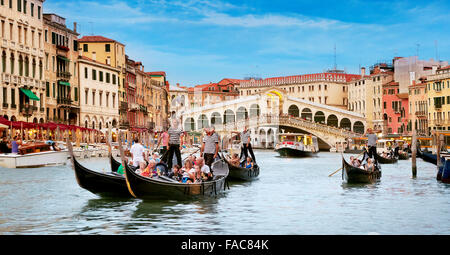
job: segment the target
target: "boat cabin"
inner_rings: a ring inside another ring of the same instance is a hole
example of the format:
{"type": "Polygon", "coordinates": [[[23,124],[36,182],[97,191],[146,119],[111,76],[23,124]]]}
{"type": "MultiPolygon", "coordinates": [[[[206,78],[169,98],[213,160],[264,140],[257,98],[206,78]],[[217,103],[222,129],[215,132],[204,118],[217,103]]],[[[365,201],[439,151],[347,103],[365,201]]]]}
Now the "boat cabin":
{"type": "Polygon", "coordinates": [[[280,133],[279,136],[279,141],[276,146],[276,149],[281,147],[282,146],[290,146],[294,147],[299,150],[306,151],[314,152],[318,152],[319,150],[317,137],[312,135],[299,133],[280,133]]]}

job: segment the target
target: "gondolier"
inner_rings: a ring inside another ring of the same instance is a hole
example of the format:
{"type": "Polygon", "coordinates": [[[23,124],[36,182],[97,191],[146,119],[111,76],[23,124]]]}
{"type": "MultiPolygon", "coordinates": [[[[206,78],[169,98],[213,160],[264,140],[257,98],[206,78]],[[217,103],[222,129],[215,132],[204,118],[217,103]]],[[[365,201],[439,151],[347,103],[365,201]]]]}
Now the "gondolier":
{"type": "Polygon", "coordinates": [[[172,168],[173,157],[175,153],[178,165],[182,165],[181,154],[182,139],[184,134],[184,131],[179,128],[178,129],[178,124],[177,120],[173,120],[171,126],[168,131],[169,139],[168,158],[166,162],[170,171],[172,168]]]}
{"type": "Polygon", "coordinates": [[[245,160],[248,156],[248,152],[249,152],[252,158],[253,162],[257,163],[256,162],[256,159],[253,152],[251,144],[251,140],[250,133],[248,130],[247,124],[246,126],[245,124],[244,129],[240,134],[240,136],[242,144],[242,148],[240,157],[241,159],[243,154],[245,156],[245,160]]]}
{"type": "Polygon", "coordinates": [[[203,142],[200,153],[202,154],[205,161],[205,164],[209,166],[211,168],[212,164],[214,160],[218,155],[219,149],[219,137],[217,133],[215,132],[214,128],[209,128],[211,129],[205,129],[206,133],[206,134],[203,138],[203,142]]]}
{"type": "Polygon", "coordinates": [[[377,136],[373,131],[371,128],[368,128],[365,136],[368,138],[368,144],[367,142],[368,149],[368,153],[369,157],[374,158],[376,162],[378,161],[377,156],[377,150],[376,146],[378,137],[377,136]]]}

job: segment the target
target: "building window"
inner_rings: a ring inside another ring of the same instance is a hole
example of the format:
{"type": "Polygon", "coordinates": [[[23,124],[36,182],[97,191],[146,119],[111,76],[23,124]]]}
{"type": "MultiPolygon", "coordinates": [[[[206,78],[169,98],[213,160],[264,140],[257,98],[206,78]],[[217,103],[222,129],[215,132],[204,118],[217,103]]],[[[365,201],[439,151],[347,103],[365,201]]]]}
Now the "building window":
{"type": "Polygon", "coordinates": [[[83,44],[83,50],[84,52],[88,52],[88,44],[83,44]]]}
{"type": "Polygon", "coordinates": [[[42,7],[38,6],[38,19],[41,19],[41,8],[42,7]]]}
{"type": "Polygon", "coordinates": [[[49,97],[50,97],[50,91],[49,82],[46,82],[46,96],[49,97]]]}
{"type": "Polygon", "coordinates": [[[96,80],[96,70],[93,69],[92,72],[92,80],[96,80]]]}
{"type": "Polygon", "coordinates": [[[76,87],[74,87],[74,101],[78,101],[78,88],[76,87]]]}
{"type": "Polygon", "coordinates": [[[99,81],[102,82],[103,82],[103,72],[101,71],[99,71],[99,81]]]}
{"type": "Polygon", "coordinates": [[[105,50],[106,52],[110,52],[110,44],[105,44],[105,50]]]}
{"type": "Polygon", "coordinates": [[[84,70],[85,75],[85,79],[88,79],[88,69],[86,66],[84,70]]]}

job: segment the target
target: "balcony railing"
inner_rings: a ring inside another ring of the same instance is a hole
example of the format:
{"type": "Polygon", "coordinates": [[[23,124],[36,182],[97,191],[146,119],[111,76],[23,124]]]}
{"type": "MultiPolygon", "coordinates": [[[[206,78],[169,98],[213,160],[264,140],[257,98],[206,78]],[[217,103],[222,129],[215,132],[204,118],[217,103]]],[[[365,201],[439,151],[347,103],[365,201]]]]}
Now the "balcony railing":
{"type": "Polygon", "coordinates": [[[63,98],[59,97],[61,98],[57,98],[57,104],[66,105],[70,105],[72,104],[72,100],[69,98],[63,98]]]}
{"type": "Polygon", "coordinates": [[[417,117],[424,117],[425,116],[426,118],[427,115],[425,111],[416,111],[415,114],[417,117]]]}
{"type": "Polygon", "coordinates": [[[64,72],[60,71],[62,72],[57,72],[57,77],[59,78],[70,79],[71,75],[72,76],[70,72],[64,72]]]}

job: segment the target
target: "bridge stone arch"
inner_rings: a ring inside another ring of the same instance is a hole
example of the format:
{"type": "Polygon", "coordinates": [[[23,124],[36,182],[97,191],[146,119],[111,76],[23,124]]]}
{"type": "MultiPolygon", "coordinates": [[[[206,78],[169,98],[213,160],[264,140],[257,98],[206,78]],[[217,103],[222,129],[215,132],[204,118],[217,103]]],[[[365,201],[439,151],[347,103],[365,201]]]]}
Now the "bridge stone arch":
{"type": "Polygon", "coordinates": [[[225,110],[224,114],[224,118],[222,119],[224,119],[223,123],[225,124],[235,122],[235,115],[233,110],[229,109],[225,110]]]}
{"type": "Polygon", "coordinates": [[[325,114],[321,111],[316,111],[314,115],[314,122],[324,124],[326,123],[325,119],[326,120],[325,114]]]}
{"type": "Polygon", "coordinates": [[[190,117],[189,117],[185,119],[184,126],[184,130],[187,131],[191,131],[196,130],[195,127],[195,122],[194,118],[190,117]]]}
{"type": "Polygon", "coordinates": [[[332,114],[328,115],[326,124],[329,126],[336,127],[338,127],[338,123],[339,121],[336,115],[332,114]]]}
{"type": "Polygon", "coordinates": [[[300,115],[300,111],[297,105],[295,104],[293,104],[289,106],[288,110],[288,114],[294,117],[299,117],[300,115]]]}
{"type": "Polygon", "coordinates": [[[302,119],[311,120],[313,120],[313,116],[312,112],[310,108],[305,107],[305,108],[302,109],[301,116],[302,119]]]}
{"type": "Polygon", "coordinates": [[[237,109],[236,116],[236,121],[246,119],[248,118],[248,113],[247,109],[243,106],[241,106],[237,109]]]}
{"type": "Polygon", "coordinates": [[[222,117],[220,113],[218,112],[213,112],[211,115],[210,119],[211,121],[211,126],[216,125],[221,125],[223,124],[222,119],[222,117]]]}
{"type": "Polygon", "coordinates": [[[209,122],[207,116],[205,114],[201,114],[198,119],[197,124],[198,129],[207,128],[209,127],[209,122]]]}

